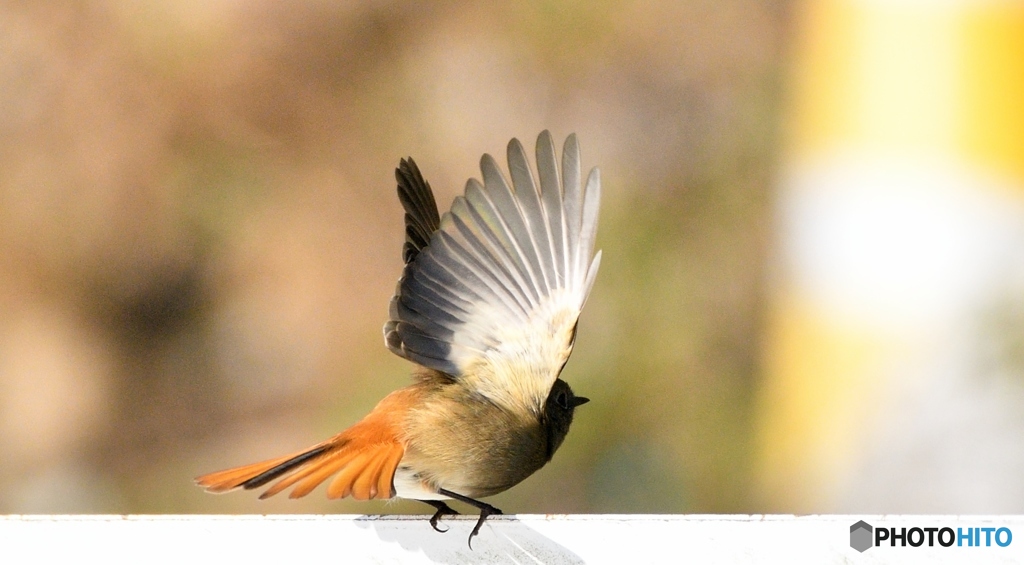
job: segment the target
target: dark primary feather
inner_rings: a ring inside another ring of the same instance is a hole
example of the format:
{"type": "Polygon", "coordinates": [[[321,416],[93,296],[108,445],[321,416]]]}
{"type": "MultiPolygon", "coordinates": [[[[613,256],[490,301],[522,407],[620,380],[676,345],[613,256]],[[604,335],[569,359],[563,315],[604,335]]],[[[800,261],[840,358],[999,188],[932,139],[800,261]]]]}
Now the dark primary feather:
{"type": "MultiPolygon", "coordinates": [[[[425,181],[412,157],[401,159],[399,166],[395,171],[398,197],[405,211],[405,226],[406,240],[403,246],[403,260],[407,265],[412,262],[429,243],[432,235],[438,228],[440,224],[439,212],[429,183],[425,181]]],[[[401,334],[409,331],[400,332],[398,320],[402,319],[399,313],[399,304],[398,300],[403,282],[412,272],[407,269],[398,283],[395,296],[390,305],[390,321],[384,326],[385,344],[393,351],[405,351],[405,345],[401,334]]],[[[408,338],[421,344],[431,343],[443,345],[435,340],[425,341],[417,335],[408,338]]],[[[441,350],[447,351],[448,347],[435,347],[435,354],[442,355],[441,350]]]]}
{"type": "Polygon", "coordinates": [[[406,230],[406,242],[403,248],[403,258],[406,263],[410,263],[429,242],[431,234],[438,229],[440,222],[439,214],[431,188],[423,178],[416,164],[411,157],[407,159],[401,159],[400,164],[395,173],[398,184],[398,196],[406,212],[405,216],[406,230]]]}

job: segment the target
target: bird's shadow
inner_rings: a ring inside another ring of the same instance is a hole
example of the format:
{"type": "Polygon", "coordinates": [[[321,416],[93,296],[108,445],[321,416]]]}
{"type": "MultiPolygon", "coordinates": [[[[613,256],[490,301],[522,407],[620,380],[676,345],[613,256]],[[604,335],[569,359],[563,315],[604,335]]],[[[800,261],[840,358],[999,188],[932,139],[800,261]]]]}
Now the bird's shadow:
{"type": "Polygon", "coordinates": [[[438,533],[430,526],[426,516],[368,515],[356,518],[355,523],[358,528],[372,528],[380,540],[390,543],[396,543],[407,551],[420,551],[435,563],[451,564],[484,562],[491,563],[581,563],[585,563],[582,558],[570,550],[525,524],[516,515],[501,515],[489,517],[477,536],[472,539],[472,548],[467,544],[468,537],[477,520],[475,515],[448,517],[443,518],[440,523],[442,528],[449,528],[445,533],[438,533]]]}

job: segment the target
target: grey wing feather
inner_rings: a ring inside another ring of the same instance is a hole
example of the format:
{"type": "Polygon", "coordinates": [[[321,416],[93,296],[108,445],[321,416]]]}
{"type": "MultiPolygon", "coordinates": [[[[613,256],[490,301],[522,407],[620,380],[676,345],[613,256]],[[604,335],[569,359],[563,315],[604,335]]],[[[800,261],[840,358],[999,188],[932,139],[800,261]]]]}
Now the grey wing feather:
{"type": "Polygon", "coordinates": [[[407,224],[406,266],[389,310],[391,318],[385,326],[385,343],[396,354],[469,383],[479,392],[500,403],[525,403],[532,408],[541,406],[571,350],[576,322],[600,265],[600,253],[593,254],[600,200],[600,175],[595,168],[582,186],[579,150],[575,136],[570,134],[563,147],[561,167],[549,132],[539,135],[536,148],[537,173],[535,177],[523,147],[515,138],[508,144],[509,182],[489,154],[480,159],[483,182],[468,180],[464,196],[456,198],[451,210],[438,220],[433,196],[412,160],[403,160],[396,174],[407,224]]]}
{"type": "Polygon", "coordinates": [[[507,157],[516,199],[523,218],[531,250],[536,256],[539,275],[543,280],[542,290],[550,290],[554,288],[554,260],[551,245],[551,239],[546,214],[540,200],[541,195],[537,187],[523,147],[518,140],[514,139],[508,144],[507,157]]]}

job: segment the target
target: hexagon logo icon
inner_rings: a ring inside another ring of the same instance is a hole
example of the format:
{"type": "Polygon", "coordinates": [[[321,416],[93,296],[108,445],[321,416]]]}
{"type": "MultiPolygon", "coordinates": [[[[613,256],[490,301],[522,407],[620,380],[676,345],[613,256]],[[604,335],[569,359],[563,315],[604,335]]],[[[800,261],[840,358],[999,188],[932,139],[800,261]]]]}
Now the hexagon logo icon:
{"type": "Polygon", "coordinates": [[[863,552],[873,546],[872,537],[873,527],[862,520],[851,525],[850,530],[850,546],[859,552],[863,552]]]}

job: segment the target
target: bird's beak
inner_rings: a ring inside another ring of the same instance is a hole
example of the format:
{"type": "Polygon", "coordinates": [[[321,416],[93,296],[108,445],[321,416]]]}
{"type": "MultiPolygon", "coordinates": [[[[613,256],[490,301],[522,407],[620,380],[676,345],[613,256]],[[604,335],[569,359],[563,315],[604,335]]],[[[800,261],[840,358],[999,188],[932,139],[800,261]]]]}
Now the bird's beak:
{"type": "Polygon", "coordinates": [[[588,403],[590,400],[589,398],[579,396],[575,396],[574,399],[573,408],[577,407],[584,404],[588,403]]]}

